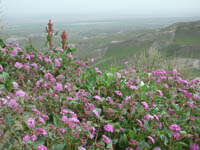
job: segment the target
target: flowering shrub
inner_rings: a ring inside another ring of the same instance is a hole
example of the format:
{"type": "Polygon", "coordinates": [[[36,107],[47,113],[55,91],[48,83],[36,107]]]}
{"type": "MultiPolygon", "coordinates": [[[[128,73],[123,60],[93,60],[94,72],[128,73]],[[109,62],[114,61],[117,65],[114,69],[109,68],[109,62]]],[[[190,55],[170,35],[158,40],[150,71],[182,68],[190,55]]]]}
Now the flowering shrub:
{"type": "Polygon", "coordinates": [[[6,48],[1,49],[0,54],[0,124],[0,149],[10,149],[25,150],[29,149],[44,150],[52,149],[55,150],[87,150],[101,149],[126,150],[149,150],[147,149],[162,150],[170,149],[177,150],[184,149],[199,150],[200,136],[200,80],[186,81],[176,70],[170,71],[159,70],[149,73],[143,71],[135,70],[131,68],[122,70],[113,69],[107,70],[101,70],[98,68],[90,68],[90,63],[94,63],[94,59],[87,61],[83,61],[73,56],[70,48],[66,49],[54,49],[44,53],[37,51],[25,50],[16,45],[9,44],[6,48]]]}

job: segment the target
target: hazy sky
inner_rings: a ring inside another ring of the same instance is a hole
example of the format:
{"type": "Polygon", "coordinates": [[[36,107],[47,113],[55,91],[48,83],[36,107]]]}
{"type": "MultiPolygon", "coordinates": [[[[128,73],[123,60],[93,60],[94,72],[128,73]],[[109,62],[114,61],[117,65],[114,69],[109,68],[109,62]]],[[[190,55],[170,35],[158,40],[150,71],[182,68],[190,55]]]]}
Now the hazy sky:
{"type": "Polygon", "coordinates": [[[96,15],[94,14],[101,15],[128,15],[148,17],[153,16],[160,17],[164,17],[171,16],[169,17],[186,16],[200,16],[200,0],[3,0],[3,5],[5,12],[3,13],[7,16],[13,16],[11,17],[20,16],[37,16],[49,14],[49,15],[60,14],[72,15],[83,14],[96,15]]]}

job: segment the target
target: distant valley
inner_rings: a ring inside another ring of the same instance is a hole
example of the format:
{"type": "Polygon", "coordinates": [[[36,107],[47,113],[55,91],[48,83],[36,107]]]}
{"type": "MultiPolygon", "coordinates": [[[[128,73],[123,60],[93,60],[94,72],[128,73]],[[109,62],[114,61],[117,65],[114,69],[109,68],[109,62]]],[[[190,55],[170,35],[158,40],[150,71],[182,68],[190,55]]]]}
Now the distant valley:
{"type": "MultiPolygon", "coordinates": [[[[167,18],[163,19],[155,18],[151,18],[147,19],[140,19],[100,20],[65,23],[64,22],[60,23],[55,22],[54,25],[55,31],[67,30],[70,46],[77,49],[76,55],[84,58],[87,57],[92,57],[96,58],[96,64],[109,64],[115,62],[119,64],[126,60],[131,63],[134,63],[133,58],[140,53],[147,51],[152,54],[154,50],[157,50],[176,64],[193,68],[196,74],[200,74],[200,21],[195,21],[195,19],[187,18],[167,18]]],[[[3,37],[9,41],[16,41],[25,47],[31,44],[36,48],[41,49],[45,47],[45,40],[46,36],[45,29],[46,24],[42,23],[33,23],[32,25],[24,23],[23,24],[11,25],[5,28],[2,33],[3,37]]],[[[58,45],[59,41],[59,36],[54,41],[54,45],[58,45]]]]}

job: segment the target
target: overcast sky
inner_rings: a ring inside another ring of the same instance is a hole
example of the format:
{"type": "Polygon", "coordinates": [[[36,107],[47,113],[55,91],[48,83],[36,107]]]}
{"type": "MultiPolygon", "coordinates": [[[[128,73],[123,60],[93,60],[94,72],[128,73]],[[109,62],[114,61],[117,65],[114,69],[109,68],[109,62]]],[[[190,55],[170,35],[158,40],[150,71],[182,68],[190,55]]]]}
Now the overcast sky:
{"type": "Polygon", "coordinates": [[[33,16],[61,14],[75,15],[80,14],[95,15],[127,15],[147,17],[168,17],[200,16],[200,0],[3,0],[3,5],[5,12],[4,11],[5,16],[13,17],[18,16],[33,16]]]}

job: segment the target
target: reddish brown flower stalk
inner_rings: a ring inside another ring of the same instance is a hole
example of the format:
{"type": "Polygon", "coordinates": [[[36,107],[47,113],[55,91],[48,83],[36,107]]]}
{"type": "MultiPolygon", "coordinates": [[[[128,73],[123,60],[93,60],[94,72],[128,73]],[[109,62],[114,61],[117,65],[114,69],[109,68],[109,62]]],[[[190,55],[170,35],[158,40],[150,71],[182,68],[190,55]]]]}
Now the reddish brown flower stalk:
{"type": "Polygon", "coordinates": [[[62,47],[65,51],[68,47],[68,44],[66,31],[63,31],[61,35],[61,41],[62,47]]]}
{"type": "Polygon", "coordinates": [[[52,25],[51,18],[48,23],[48,26],[46,27],[46,31],[48,34],[47,40],[49,44],[49,49],[52,50],[53,46],[52,42],[53,32],[53,23],[52,25]]]}

